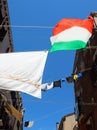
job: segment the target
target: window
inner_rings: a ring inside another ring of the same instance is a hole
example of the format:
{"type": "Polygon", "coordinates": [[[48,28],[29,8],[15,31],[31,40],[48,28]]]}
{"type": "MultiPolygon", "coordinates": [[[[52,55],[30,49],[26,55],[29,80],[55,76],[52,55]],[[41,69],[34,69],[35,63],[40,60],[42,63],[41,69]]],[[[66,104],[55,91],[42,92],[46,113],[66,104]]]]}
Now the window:
{"type": "Polygon", "coordinates": [[[3,19],[1,11],[1,8],[0,10],[0,26],[2,23],[3,19]]]}
{"type": "Polygon", "coordinates": [[[95,59],[95,60],[92,66],[91,75],[91,79],[93,86],[97,86],[97,55],[95,59]]]}
{"type": "Polygon", "coordinates": [[[92,121],[92,117],[89,117],[89,118],[86,123],[86,126],[87,130],[93,130],[92,121]]]}
{"type": "Polygon", "coordinates": [[[0,30],[0,41],[2,42],[5,36],[7,31],[6,31],[4,27],[3,26],[0,30]]]}
{"type": "Polygon", "coordinates": [[[78,120],[81,114],[82,112],[83,114],[83,109],[82,96],[81,98],[80,96],[76,98],[75,110],[76,118],[75,116],[76,120],[78,120]]]}

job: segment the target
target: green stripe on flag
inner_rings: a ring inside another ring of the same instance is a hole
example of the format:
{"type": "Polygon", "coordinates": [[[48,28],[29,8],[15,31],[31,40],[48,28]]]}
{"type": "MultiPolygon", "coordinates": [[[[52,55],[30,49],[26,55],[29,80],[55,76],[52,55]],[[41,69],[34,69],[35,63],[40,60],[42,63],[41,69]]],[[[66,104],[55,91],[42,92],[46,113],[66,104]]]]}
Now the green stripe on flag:
{"type": "Polygon", "coordinates": [[[52,46],[50,50],[50,52],[58,51],[63,50],[76,50],[81,49],[86,47],[86,43],[82,41],[78,40],[73,40],[75,41],[63,42],[55,42],[52,46]]]}

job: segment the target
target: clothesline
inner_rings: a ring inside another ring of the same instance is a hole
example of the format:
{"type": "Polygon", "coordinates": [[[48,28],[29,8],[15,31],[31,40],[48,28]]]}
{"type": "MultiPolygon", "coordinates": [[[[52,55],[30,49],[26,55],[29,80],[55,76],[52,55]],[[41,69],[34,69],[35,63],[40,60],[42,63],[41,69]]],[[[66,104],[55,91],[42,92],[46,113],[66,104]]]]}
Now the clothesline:
{"type": "MultiPolygon", "coordinates": [[[[43,117],[42,115],[41,117],[34,120],[33,119],[29,121],[26,122],[31,122],[31,124],[30,128],[33,127],[33,126],[35,122],[43,120],[50,117],[51,116],[55,114],[58,114],[63,111],[67,111],[73,108],[72,106],[68,106],[68,107],[60,109],[61,110],[57,110],[51,113],[46,114],[48,113],[46,113],[43,117]]],[[[24,125],[25,127],[25,123],[24,121],[24,125]]],[[[27,126],[26,125],[26,127],[27,127],[27,126]]]]}

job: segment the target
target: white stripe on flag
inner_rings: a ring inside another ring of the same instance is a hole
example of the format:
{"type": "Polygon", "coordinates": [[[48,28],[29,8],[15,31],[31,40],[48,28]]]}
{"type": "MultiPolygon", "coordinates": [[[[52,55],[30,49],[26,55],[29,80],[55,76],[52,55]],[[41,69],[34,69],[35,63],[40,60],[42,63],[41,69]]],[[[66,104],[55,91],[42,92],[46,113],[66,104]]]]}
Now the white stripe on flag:
{"type": "Polygon", "coordinates": [[[56,42],[61,42],[59,41],[63,42],[61,41],[66,42],[76,40],[80,40],[86,42],[87,42],[91,35],[91,34],[87,29],[80,27],[75,26],[73,27],[72,27],[59,33],[59,34],[52,36],[50,38],[52,45],[56,42]]]}

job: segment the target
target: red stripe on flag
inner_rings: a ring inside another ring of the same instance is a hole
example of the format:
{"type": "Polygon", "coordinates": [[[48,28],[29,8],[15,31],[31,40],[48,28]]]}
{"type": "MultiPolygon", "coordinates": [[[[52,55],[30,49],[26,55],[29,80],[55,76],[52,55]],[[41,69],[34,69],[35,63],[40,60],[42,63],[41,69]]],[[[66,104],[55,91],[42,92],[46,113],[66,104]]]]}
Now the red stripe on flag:
{"type": "Polygon", "coordinates": [[[85,28],[91,33],[92,33],[93,26],[94,24],[94,20],[92,19],[87,19],[83,20],[79,19],[74,19],[70,18],[72,19],[67,18],[63,18],[65,19],[60,20],[56,25],[54,28],[52,33],[54,34],[52,35],[55,35],[61,32],[74,26],[77,26],[85,28]]]}

